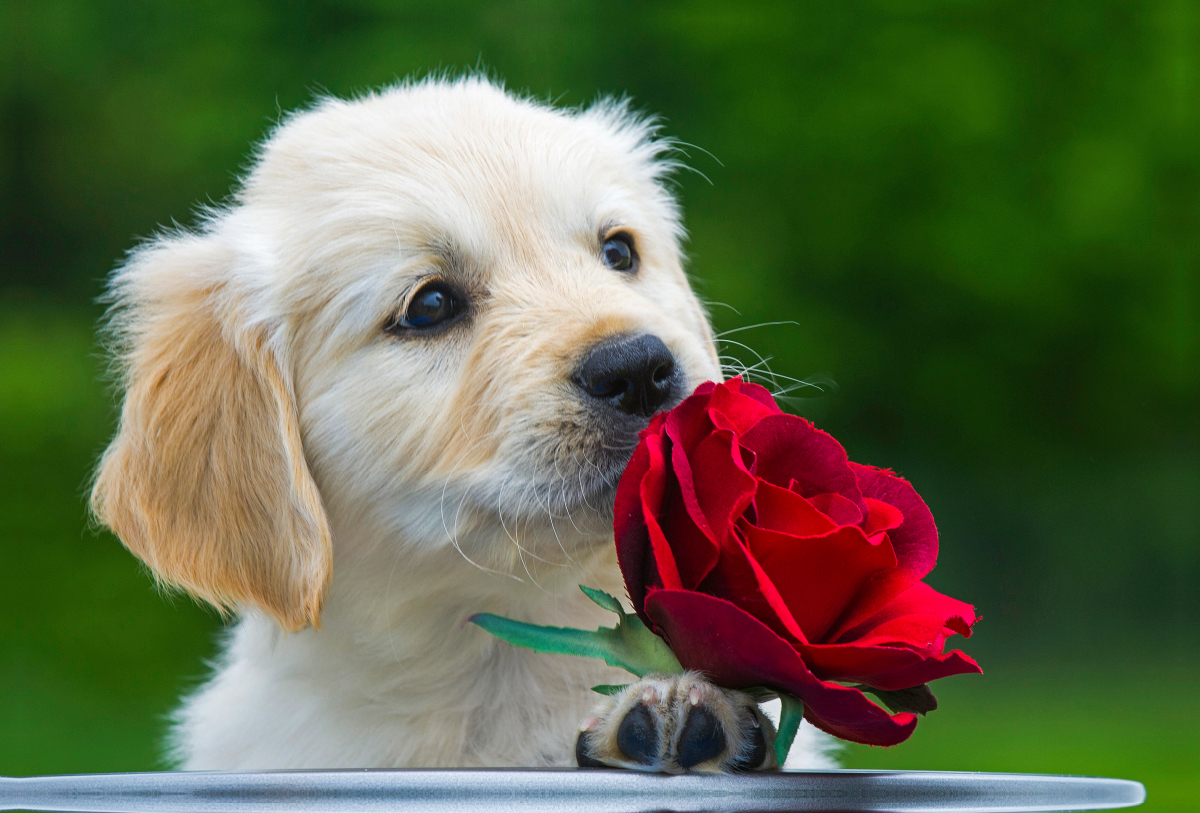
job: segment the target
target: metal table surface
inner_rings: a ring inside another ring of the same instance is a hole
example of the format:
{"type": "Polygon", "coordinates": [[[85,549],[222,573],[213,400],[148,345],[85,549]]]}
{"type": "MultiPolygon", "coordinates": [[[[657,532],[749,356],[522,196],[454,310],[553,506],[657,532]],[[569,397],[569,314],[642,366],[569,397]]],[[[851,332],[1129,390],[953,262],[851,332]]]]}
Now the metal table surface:
{"type": "Polygon", "coordinates": [[[1137,805],[1145,800],[1145,788],[1138,782],[1115,779],[1028,774],[902,771],[790,771],[749,775],[695,775],[667,776],[624,771],[563,769],[395,770],[239,772],[175,772],[0,778],[0,810],[75,811],[90,813],[465,813],[480,811],[519,813],[658,813],[663,811],[729,813],[801,811],[872,811],[902,813],[925,811],[993,812],[1103,810],[1137,805]]]}

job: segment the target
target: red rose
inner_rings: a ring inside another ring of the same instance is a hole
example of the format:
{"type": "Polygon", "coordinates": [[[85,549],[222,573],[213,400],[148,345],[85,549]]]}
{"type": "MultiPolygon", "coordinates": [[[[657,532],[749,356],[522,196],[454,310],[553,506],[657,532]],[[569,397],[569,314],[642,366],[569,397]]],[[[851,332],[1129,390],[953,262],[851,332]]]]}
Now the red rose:
{"type": "Polygon", "coordinates": [[[969,636],[976,617],[972,606],[938,593],[921,581],[936,563],[937,531],[928,508],[908,482],[890,472],[849,462],[841,444],[802,418],[782,413],[766,389],[736,379],[722,384],[707,383],[671,412],[657,415],[645,431],[617,490],[614,529],[620,565],[635,609],[642,620],[664,636],[684,667],[704,671],[718,684],[732,688],[765,686],[800,697],[810,723],[836,736],[861,743],[891,745],[905,740],[916,726],[915,714],[886,712],[849,683],[888,691],[908,689],[951,674],[982,671],[972,659],[958,651],[942,654],[949,634],[969,636]]]}

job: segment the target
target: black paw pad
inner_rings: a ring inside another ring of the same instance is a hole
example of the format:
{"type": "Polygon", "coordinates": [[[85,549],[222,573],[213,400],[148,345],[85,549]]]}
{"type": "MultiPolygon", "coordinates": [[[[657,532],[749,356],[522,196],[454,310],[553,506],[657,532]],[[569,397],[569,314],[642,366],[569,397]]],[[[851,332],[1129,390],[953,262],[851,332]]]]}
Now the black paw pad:
{"type": "Polygon", "coordinates": [[[689,712],[679,738],[677,760],[681,768],[687,769],[718,756],[725,751],[727,744],[724,733],[719,723],[710,710],[703,706],[696,706],[689,712]]]}
{"type": "Polygon", "coordinates": [[[636,763],[648,765],[656,762],[659,752],[659,737],[652,715],[647,707],[639,703],[622,720],[617,733],[617,745],[627,758],[636,763]]]}
{"type": "Polygon", "coordinates": [[[608,766],[590,756],[587,739],[588,731],[581,731],[577,739],[576,748],[576,758],[578,767],[583,768],[604,768],[608,766]]]}
{"type": "Polygon", "coordinates": [[[730,770],[736,772],[746,772],[753,771],[761,767],[766,759],[767,753],[767,747],[764,732],[756,719],[751,718],[746,728],[751,740],[751,750],[729,765],[730,770]]]}

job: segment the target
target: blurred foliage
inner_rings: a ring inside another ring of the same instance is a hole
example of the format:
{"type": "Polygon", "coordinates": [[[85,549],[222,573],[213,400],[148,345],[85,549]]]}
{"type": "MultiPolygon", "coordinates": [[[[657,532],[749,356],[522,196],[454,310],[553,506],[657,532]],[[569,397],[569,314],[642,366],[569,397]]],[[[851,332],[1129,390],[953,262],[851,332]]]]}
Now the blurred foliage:
{"type": "Polygon", "coordinates": [[[1200,793],[1200,779],[1195,770],[1200,750],[1194,734],[1200,722],[1200,708],[1178,700],[1195,692],[1195,659],[1158,661],[1152,671],[1111,661],[1101,666],[1057,663],[1000,663],[989,670],[987,682],[946,681],[936,689],[944,709],[920,723],[911,739],[899,747],[886,749],[848,745],[840,756],[844,767],[895,770],[978,770],[1090,775],[1135,778],[1147,786],[1146,811],[1195,811],[1200,793]]]}
{"type": "MultiPolygon", "coordinates": [[[[824,372],[840,384],[837,395],[791,403],[841,439],[855,459],[896,468],[915,482],[938,516],[944,546],[934,585],[980,606],[985,617],[971,651],[996,664],[1104,661],[1129,667],[1112,678],[1130,692],[1149,692],[1161,705],[1115,724],[1114,755],[1170,728],[1171,707],[1197,685],[1147,683],[1133,666],[1167,655],[1200,664],[1200,9],[1194,0],[767,2],[441,2],[208,0],[193,2],[11,0],[0,10],[3,222],[0,340],[0,684],[5,699],[0,708],[0,772],[145,767],[173,696],[202,670],[215,620],[184,600],[164,602],[117,542],[86,530],[83,483],[113,421],[91,335],[104,275],[128,248],[173,218],[188,223],[197,203],[223,200],[250,147],[281,115],[323,92],[352,95],[410,75],[484,65],[515,89],[568,106],[623,92],[659,115],[693,168],[676,179],[689,223],[691,270],[720,330],[789,321],[726,335],[724,353],[763,377],[765,356],[778,384],[824,372]]],[[[951,741],[885,753],[940,766],[1125,773],[1117,763],[1015,761],[1002,755],[1105,732],[1106,676],[1088,683],[1094,716],[1032,699],[1055,684],[1034,674],[1029,685],[985,683],[1000,701],[940,712],[921,727],[991,742],[979,762],[962,761],[951,741]],[[1039,727],[1005,740],[1004,699],[1039,727]]]]}

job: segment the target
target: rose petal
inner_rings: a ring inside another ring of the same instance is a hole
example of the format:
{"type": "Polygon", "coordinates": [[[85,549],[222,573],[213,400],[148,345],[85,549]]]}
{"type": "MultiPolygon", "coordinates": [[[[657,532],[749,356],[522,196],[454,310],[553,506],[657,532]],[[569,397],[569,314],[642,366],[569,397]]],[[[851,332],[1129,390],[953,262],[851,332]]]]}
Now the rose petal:
{"type": "Polygon", "coordinates": [[[641,498],[641,485],[651,465],[651,455],[644,440],[636,448],[618,484],[614,505],[614,535],[619,566],[633,606],[644,622],[650,624],[642,609],[646,586],[659,584],[657,571],[653,564],[653,556],[648,554],[650,546],[649,532],[644,520],[641,498]]]}
{"type": "Polygon", "coordinates": [[[663,438],[648,434],[637,447],[619,483],[614,504],[614,536],[619,563],[633,608],[646,624],[651,623],[642,609],[646,587],[681,583],[673,556],[655,517],[660,507],[666,474],[666,463],[663,453],[663,438]]]}
{"type": "Polygon", "coordinates": [[[743,385],[739,382],[717,386],[714,390],[707,407],[710,417],[716,425],[719,418],[723,418],[732,429],[739,435],[744,433],[761,420],[770,415],[780,413],[780,409],[774,403],[769,406],[751,395],[754,385],[743,385]]]}
{"type": "Polygon", "coordinates": [[[665,487],[659,522],[670,543],[684,589],[695,589],[717,563],[720,549],[709,533],[697,526],[686,504],[679,480],[669,477],[665,487]]]}
{"type": "Polygon", "coordinates": [[[874,545],[859,528],[852,526],[839,528],[822,536],[801,538],[747,524],[743,528],[750,551],[778,589],[786,605],[798,622],[808,641],[820,642],[873,574],[895,567],[896,559],[889,543],[874,545]]]}
{"type": "Polygon", "coordinates": [[[822,679],[866,684],[877,688],[890,691],[909,688],[947,676],[966,673],[983,673],[977,663],[958,649],[947,654],[931,655],[900,647],[845,645],[819,645],[803,644],[798,646],[802,656],[813,672],[822,679]]]}
{"type": "Polygon", "coordinates": [[[819,681],[808,669],[795,649],[758,620],[727,601],[689,591],[653,590],[646,597],[646,611],[663,632],[683,667],[703,671],[718,685],[736,688],[763,685],[798,696],[805,705],[805,717],[815,726],[840,738],[871,745],[893,745],[908,739],[916,725],[916,716],[906,713],[891,715],[871,702],[858,690],[819,681]]]}
{"type": "Polygon", "coordinates": [[[781,488],[765,481],[759,481],[757,491],[754,499],[757,519],[754,524],[762,528],[801,537],[822,535],[837,529],[840,524],[796,492],[781,488]]]}
{"type": "Polygon", "coordinates": [[[862,527],[865,533],[869,536],[884,531],[890,531],[900,527],[904,520],[904,515],[897,507],[870,497],[864,497],[864,501],[868,509],[868,515],[862,527]]]}
{"type": "Polygon", "coordinates": [[[897,596],[927,575],[936,563],[938,544],[937,530],[929,509],[909,483],[891,472],[854,463],[849,463],[865,496],[893,506],[901,511],[904,519],[899,526],[887,532],[897,556],[897,566],[893,571],[880,574],[867,584],[838,623],[831,637],[838,638],[847,630],[860,624],[897,596]]]}
{"type": "Polygon", "coordinates": [[[682,584],[673,552],[658,521],[657,515],[661,508],[667,473],[662,438],[651,436],[644,441],[650,457],[650,465],[640,484],[640,497],[643,520],[647,529],[654,562],[661,586],[678,589],[682,584]]]}
{"type": "Polygon", "coordinates": [[[725,599],[754,616],[783,638],[795,641],[807,641],[802,629],[791,613],[776,587],[737,534],[732,534],[722,547],[718,564],[699,586],[699,592],[725,599]]]}
{"type": "Polygon", "coordinates": [[[973,607],[936,591],[923,582],[918,582],[857,628],[849,631],[833,644],[813,646],[803,650],[805,659],[815,673],[826,679],[862,682],[886,690],[905,688],[952,674],[982,671],[973,660],[961,652],[942,654],[946,638],[955,633],[970,635],[970,626],[977,620],[973,607]]]}
{"type": "Polygon", "coordinates": [[[982,670],[972,658],[958,649],[939,655],[922,654],[903,648],[877,647],[859,647],[852,645],[818,645],[829,648],[828,652],[804,651],[804,657],[812,662],[814,671],[821,674],[839,675],[828,679],[844,682],[861,683],[887,691],[898,691],[957,674],[982,674],[982,670]]]}
{"type": "Polygon", "coordinates": [[[956,633],[970,638],[971,628],[977,619],[973,606],[938,592],[924,582],[917,582],[856,628],[851,628],[835,639],[835,643],[852,643],[893,645],[900,644],[920,649],[936,647],[938,652],[946,636],[956,633]]]}
{"type": "Polygon", "coordinates": [[[716,545],[720,545],[738,518],[754,498],[757,479],[746,470],[732,433],[718,429],[697,443],[685,458],[679,446],[672,450],[672,460],[688,512],[696,523],[716,545]]]}
{"type": "MultiPolygon", "coordinates": [[[[852,525],[856,526],[862,523],[864,514],[855,503],[839,494],[833,493],[815,494],[808,498],[811,504],[839,526],[852,525]]],[[[801,489],[794,479],[788,488],[799,495],[801,489]]]]}
{"type": "Polygon", "coordinates": [[[866,516],[867,510],[845,452],[837,441],[802,418],[783,413],[763,418],[740,438],[740,444],[757,454],[756,476],[783,488],[795,481],[801,495],[807,497],[820,493],[835,492],[850,500],[859,508],[861,516],[866,516]]]}
{"type": "Polygon", "coordinates": [[[926,504],[909,482],[889,471],[853,463],[849,463],[863,495],[895,507],[901,512],[903,520],[894,532],[889,533],[899,561],[898,566],[915,577],[914,581],[922,579],[931,571],[936,563],[938,550],[938,535],[933,517],[926,504]]]}
{"type": "Polygon", "coordinates": [[[763,386],[745,381],[739,376],[726,382],[726,386],[731,390],[735,391],[744,396],[757,400],[772,413],[782,413],[782,411],[769,391],[763,386]]]}
{"type": "Polygon", "coordinates": [[[708,415],[707,406],[711,398],[712,390],[703,395],[698,388],[696,393],[665,414],[663,429],[674,445],[682,449],[685,454],[690,452],[695,445],[714,431],[714,426],[708,415]]]}

